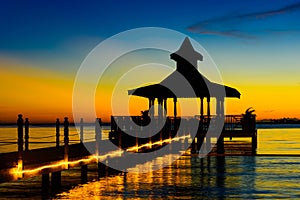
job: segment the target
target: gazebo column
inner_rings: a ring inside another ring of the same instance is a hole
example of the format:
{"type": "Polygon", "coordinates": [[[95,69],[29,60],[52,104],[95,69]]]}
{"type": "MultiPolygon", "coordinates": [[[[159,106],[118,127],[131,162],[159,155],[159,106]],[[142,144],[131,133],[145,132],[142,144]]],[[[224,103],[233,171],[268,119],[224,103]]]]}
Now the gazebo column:
{"type": "Polygon", "coordinates": [[[163,117],[163,99],[162,98],[158,98],[158,118],[160,121],[163,117]]]}
{"type": "MultiPolygon", "coordinates": [[[[210,97],[207,97],[207,114],[208,118],[207,127],[210,123],[211,114],[210,111],[210,97]]],[[[211,141],[210,137],[206,137],[206,147],[207,151],[210,151],[211,147],[211,141]]],[[[218,106],[218,102],[217,100],[217,104],[218,106]]],[[[204,139],[203,140],[204,142],[204,139]]]]}
{"type": "Polygon", "coordinates": [[[204,111],[203,107],[204,109],[203,103],[204,97],[200,97],[200,118],[198,130],[196,136],[193,141],[191,147],[191,152],[192,154],[197,152],[199,151],[204,140],[203,127],[204,115],[204,111]]]}
{"type": "Polygon", "coordinates": [[[174,106],[174,116],[175,120],[177,116],[177,104],[176,106],[177,102],[177,98],[175,97],[173,98],[174,106]]]}
{"type": "MultiPolygon", "coordinates": [[[[158,125],[159,127],[162,126],[163,122],[162,119],[163,121],[163,100],[162,98],[158,98],[158,125]]],[[[162,142],[163,138],[163,130],[161,127],[160,134],[160,142],[162,142]]]]}
{"type": "Polygon", "coordinates": [[[175,97],[173,98],[174,106],[174,126],[173,131],[176,132],[177,130],[177,119],[176,121],[177,113],[177,104],[176,106],[177,102],[177,98],[175,97]]]}
{"type": "MultiPolygon", "coordinates": [[[[223,118],[224,120],[224,99],[222,96],[221,98],[217,98],[217,109],[218,107],[217,117],[223,118]]],[[[217,144],[217,153],[219,154],[223,154],[224,152],[224,137],[220,136],[218,139],[217,144]]]]}
{"type": "Polygon", "coordinates": [[[164,117],[167,117],[167,98],[165,98],[163,102],[164,107],[163,105],[164,110],[164,114],[165,112],[164,117]]]}
{"type": "Polygon", "coordinates": [[[201,97],[200,100],[200,120],[202,124],[203,122],[204,117],[203,106],[203,99],[205,98],[201,97]]]}
{"type": "Polygon", "coordinates": [[[150,116],[154,116],[155,112],[154,114],[155,111],[154,106],[155,99],[153,98],[149,98],[149,114],[150,116]],[[152,106],[152,111],[151,109],[152,106]]]}
{"type": "Polygon", "coordinates": [[[224,98],[217,98],[216,113],[217,116],[224,117],[224,98]]]}
{"type": "Polygon", "coordinates": [[[148,98],[148,102],[149,104],[148,108],[149,112],[149,115],[151,115],[150,108],[151,110],[152,103],[152,99],[150,98],[148,98]]]}
{"type": "Polygon", "coordinates": [[[207,114],[209,120],[210,118],[210,114],[211,116],[210,111],[210,97],[207,97],[207,114]]]}
{"type": "Polygon", "coordinates": [[[216,116],[220,116],[220,100],[218,97],[216,100],[216,116]]]}
{"type": "Polygon", "coordinates": [[[225,113],[224,108],[224,98],[221,98],[220,101],[220,116],[224,117],[225,113]]]}

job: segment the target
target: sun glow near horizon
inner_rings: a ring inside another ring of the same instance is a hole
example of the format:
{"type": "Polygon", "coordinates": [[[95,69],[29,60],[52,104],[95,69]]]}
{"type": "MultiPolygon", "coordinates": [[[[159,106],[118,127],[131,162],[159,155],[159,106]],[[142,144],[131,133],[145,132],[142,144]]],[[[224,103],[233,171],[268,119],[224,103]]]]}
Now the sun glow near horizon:
{"type": "MultiPolygon", "coordinates": [[[[2,94],[0,111],[1,115],[0,122],[15,122],[18,113],[22,113],[34,122],[54,122],[56,118],[69,117],[72,121],[72,93],[74,77],[49,70],[44,70],[30,66],[12,62],[2,62],[0,78],[2,82],[1,87],[2,94]]],[[[226,114],[241,114],[249,107],[254,107],[258,119],[292,117],[300,118],[300,108],[298,100],[300,97],[300,85],[265,85],[253,82],[253,84],[245,83],[238,85],[226,84],[238,89],[241,93],[241,99],[225,99],[225,108],[226,114]]],[[[125,81],[123,85],[122,84],[115,88],[116,80],[107,84],[103,84],[101,90],[96,93],[95,99],[97,116],[103,119],[103,121],[110,121],[110,117],[113,113],[111,108],[112,104],[111,99],[115,89],[120,93],[115,100],[114,104],[121,105],[120,111],[115,114],[121,114],[140,115],[141,111],[148,109],[148,99],[128,96],[127,91],[132,88],[134,84],[125,81]]],[[[161,79],[173,70],[167,68],[164,72],[160,70],[154,73],[155,66],[150,67],[146,66],[136,69],[138,73],[128,74],[127,78],[135,76],[144,70],[145,77],[152,71],[154,78],[159,73],[161,78],[156,78],[156,80],[161,79]]],[[[173,117],[173,103],[171,99],[168,102],[168,115],[173,117]]],[[[140,84],[145,80],[151,81],[148,76],[148,80],[138,76],[140,84]]],[[[212,115],[214,112],[214,104],[212,103],[212,115]]],[[[191,116],[196,113],[193,109],[191,116]]],[[[126,80],[126,75],[122,80],[126,80]]],[[[108,81],[111,74],[107,78],[108,81]]]]}

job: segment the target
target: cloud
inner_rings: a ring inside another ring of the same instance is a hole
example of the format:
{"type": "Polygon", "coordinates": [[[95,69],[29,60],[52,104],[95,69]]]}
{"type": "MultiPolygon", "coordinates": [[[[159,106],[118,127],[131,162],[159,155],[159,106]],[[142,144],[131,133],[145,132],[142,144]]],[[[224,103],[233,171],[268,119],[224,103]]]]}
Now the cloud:
{"type": "Polygon", "coordinates": [[[213,35],[226,36],[235,37],[251,39],[255,38],[256,37],[246,34],[242,33],[244,32],[232,30],[222,31],[205,30],[199,30],[191,28],[187,29],[192,32],[203,34],[209,35],[213,35]]]}
{"type": "Polygon", "coordinates": [[[266,33],[274,32],[278,33],[287,32],[299,32],[300,30],[299,24],[297,24],[297,27],[290,27],[294,30],[285,30],[288,28],[280,26],[280,23],[273,23],[272,28],[268,27],[268,23],[259,27],[256,23],[259,18],[261,21],[269,19],[276,16],[280,16],[287,13],[295,12],[300,11],[300,2],[299,2],[275,9],[241,14],[229,14],[201,21],[186,28],[188,31],[201,34],[213,35],[217,35],[229,37],[234,37],[251,39],[256,38],[256,33],[268,32],[266,33]]]}
{"type": "Polygon", "coordinates": [[[258,12],[251,13],[238,16],[238,17],[245,18],[251,17],[262,18],[271,16],[276,15],[282,14],[295,11],[299,11],[300,9],[300,2],[296,2],[298,3],[288,5],[280,8],[266,11],[258,12]]]}

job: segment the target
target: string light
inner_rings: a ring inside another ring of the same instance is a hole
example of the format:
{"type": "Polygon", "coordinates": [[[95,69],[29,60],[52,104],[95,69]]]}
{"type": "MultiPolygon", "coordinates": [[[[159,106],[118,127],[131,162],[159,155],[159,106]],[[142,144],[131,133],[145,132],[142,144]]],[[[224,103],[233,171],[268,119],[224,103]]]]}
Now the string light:
{"type": "MultiPolygon", "coordinates": [[[[120,157],[124,154],[124,150],[117,150],[108,153],[104,155],[91,155],[86,158],[83,158],[78,160],[70,161],[60,161],[55,163],[42,166],[32,169],[27,169],[23,170],[22,168],[23,166],[18,165],[14,168],[10,170],[10,174],[11,174],[18,178],[18,177],[22,177],[24,174],[28,175],[32,174],[36,174],[42,170],[54,168],[58,168],[60,167],[64,169],[69,166],[74,166],[81,163],[87,163],[96,162],[107,159],[109,157],[111,158],[120,157]]],[[[161,140],[163,141],[158,141],[153,143],[151,142],[144,144],[140,146],[136,146],[126,149],[127,152],[135,152],[143,148],[150,148],[155,145],[161,145],[161,146],[165,143],[170,143],[173,141],[178,141],[182,139],[185,139],[190,137],[190,135],[185,135],[187,136],[174,137],[176,138],[161,140]]]]}

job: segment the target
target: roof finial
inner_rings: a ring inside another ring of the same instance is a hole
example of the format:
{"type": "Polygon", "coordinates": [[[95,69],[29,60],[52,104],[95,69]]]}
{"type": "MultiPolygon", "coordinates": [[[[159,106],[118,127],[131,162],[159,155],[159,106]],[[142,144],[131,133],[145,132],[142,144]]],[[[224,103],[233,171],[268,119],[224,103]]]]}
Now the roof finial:
{"type": "Polygon", "coordinates": [[[175,52],[171,54],[171,58],[175,60],[176,62],[176,58],[172,55],[176,54],[176,55],[181,57],[190,62],[193,62],[198,60],[203,61],[203,57],[199,52],[195,51],[191,42],[188,37],[185,37],[185,38],[179,49],[175,52]]]}

